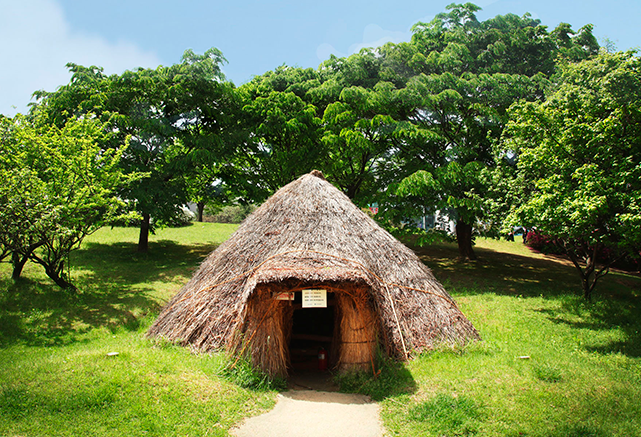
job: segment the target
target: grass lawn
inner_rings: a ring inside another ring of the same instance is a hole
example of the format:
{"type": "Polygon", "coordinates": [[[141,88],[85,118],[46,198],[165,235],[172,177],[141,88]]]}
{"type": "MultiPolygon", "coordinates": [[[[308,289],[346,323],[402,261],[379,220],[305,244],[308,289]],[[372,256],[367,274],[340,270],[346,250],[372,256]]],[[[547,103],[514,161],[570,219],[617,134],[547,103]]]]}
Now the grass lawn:
{"type": "MultiPolygon", "coordinates": [[[[443,244],[417,249],[419,256],[430,266],[480,332],[484,341],[456,350],[443,350],[425,353],[404,364],[389,364],[377,380],[364,378],[352,388],[369,393],[381,403],[384,423],[391,436],[641,436],[641,280],[638,276],[616,272],[604,277],[591,304],[572,293],[579,290],[578,276],[567,262],[533,254],[519,242],[477,241],[478,262],[458,263],[455,245],[443,244]]],[[[193,355],[188,349],[146,340],[143,335],[163,303],[184,284],[205,256],[232,233],[236,226],[204,223],[183,228],[162,230],[151,238],[149,254],[136,254],[136,229],[105,228],[88,238],[81,249],[71,255],[72,277],[80,292],[72,295],[58,290],[36,265],[26,265],[23,279],[14,285],[8,265],[0,265],[0,436],[150,435],[227,435],[228,429],[244,417],[272,408],[276,391],[247,389],[219,376],[227,360],[221,355],[193,355]]]]}
{"type": "Polygon", "coordinates": [[[418,249],[419,256],[430,266],[480,332],[484,341],[459,350],[426,353],[406,364],[409,392],[389,394],[382,402],[384,421],[391,435],[566,436],[641,436],[641,279],[637,276],[613,272],[599,284],[594,302],[588,303],[572,293],[580,291],[578,275],[571,263],[531,253],[522,243],[480,239],[477,243],[478,262],[458,263],[455,245],[441,245],[418,249]]]}
{"type": "Polygon", "coordinates": [[[276,392],[248,390],[217,376],[226,362],[224,356],[194,355],[186,348],[152,343],[143,336],[162,304],[183,285],[204,257],[236,229],[231,225],[197,224],[185,228],[163,230],[152,236],[148,255],[135,253],[137,234],[135,229],[102,229],[87,239],[82,248],[72,255],[72,276],[81,293],[69,295],[57,289],[35,265],[27,265],[23,280],[14,286],[7,266],[2,266],[0,281],[0,436],[121,436],[156,435],[205,436],[228,435],[227,430],[241,418],[272,408],[276,392]]]}

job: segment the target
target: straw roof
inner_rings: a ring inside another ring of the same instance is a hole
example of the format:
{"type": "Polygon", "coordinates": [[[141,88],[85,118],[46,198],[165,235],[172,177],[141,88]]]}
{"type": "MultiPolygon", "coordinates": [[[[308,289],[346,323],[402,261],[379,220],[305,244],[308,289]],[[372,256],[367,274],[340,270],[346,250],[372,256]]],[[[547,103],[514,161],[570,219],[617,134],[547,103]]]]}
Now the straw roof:
{"type": "Polygon", "coordinates": [[[248,300],[258,284],[277,283],[294,279],[305,283],[340,282],[365,283],[369,287],[376,312],[380,317],[380,331],[382,342],[391,356],[406,357],[408,352],[431,348],[440,343],[456,344],[479,338],[477,331],[465,317],[439,282],[417,256],[353,204],[345,195],[327,181],[320,172],[314,171],[283,187],[243,222],[230,238],[209,255],[192,278],[166,306],[148,332],[149,336],[158,336],[205,351],[232,345],[236,334],[243,328],[248,300]]]}

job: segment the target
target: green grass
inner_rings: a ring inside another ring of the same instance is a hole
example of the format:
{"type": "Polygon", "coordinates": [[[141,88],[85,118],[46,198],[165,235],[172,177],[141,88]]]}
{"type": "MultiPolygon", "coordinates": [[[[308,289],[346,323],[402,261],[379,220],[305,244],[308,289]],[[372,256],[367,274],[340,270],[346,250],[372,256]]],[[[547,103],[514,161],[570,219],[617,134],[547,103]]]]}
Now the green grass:
{"type": "Polygon", "coordinates": [[[406,364],[417,389],[382,400],[384,421],[391,435],[548,436],[641,436],[641,281],[638,276],[622,273],[612,273],[599,284],[595,302],[587,303],[575,293],[580,292],[578,275],[568,262],[531,253],[523,244],[480,239],[476,248],[480,260],[469,263],[457,262],[455,246],[443,244],[418,250],[420,255],[455,298],[463,311],[479,330],[483,341],[455,351],[447,350],[425,353],[406,364]]]}
{"type": "Polygon", "coordinates": [[[0,436],[160,435],[227,435],[227,430],[244,417],[273,407],[275,392],[265,389],[246,389],[221,377],[229,361],[222,355],[193,355],[188,349],[150,341],[143,336],[162,304],[183,285],[202,259],[236,229],[233,225],[197,224],[185,228],[163,230],[152,236],[149,254],[136,254],[136,230],[120,228],[101,230],[87,239],[80,250],[72,255],[72,277],[79,290],[79,294],[66,294],[52,285],[36,266],[28,264],[22,280],[15,284],[10,280],[8,265],[0,268],[0,436]]]}
{"type": "MultiPolygon", "coordinates": [[[[222,354],[194,355],[188,349],[146,340],[144,334],[163,303],[185,283],[205,256],[233,232],[235,225],[197,224],[185,228],[165,229],[152,236],[149,254],[136,254],[136,229],[103,229],[91,236],[71,258],[71,275],[80,293],[68,294],[57,289],[36,265],[26,265],[23,279],[14,285],[7,265],[0,265],[0,436],[133,435],[223,435],[242,418],[271,408],[276,392],[248,367],[226,372],[229,362],[222,354]]],[[[476,249],[479,261],[458,263],[455,245],[443,244],[417,249],[419,256],[430,266],[480,332],[484,341],[454,350],[446,349],[425,353],[404,364],[386,361],[377,380],[361,375],[341,381],[350,390],[370,393],[381,405],[384,424],[391,436],[641,436],[641,278],[616,271],[599,283],[594,301],[586,304],[579,296],[578,275],[567,262],[532,253],[520,243],[479,239],[476,249]]]]}

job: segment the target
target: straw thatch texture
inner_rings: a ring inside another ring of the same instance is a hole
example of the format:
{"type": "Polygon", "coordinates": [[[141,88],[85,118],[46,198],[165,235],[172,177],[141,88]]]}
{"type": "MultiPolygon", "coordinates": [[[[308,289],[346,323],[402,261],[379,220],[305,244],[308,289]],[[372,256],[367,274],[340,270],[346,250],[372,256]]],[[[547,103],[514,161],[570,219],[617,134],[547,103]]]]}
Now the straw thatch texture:
{"type": "Polygon", "coordinates": [[[366,284],[378,321],[379,336],[389,355],[405,358],[409,351],[433,347],[439,343],[460,343],[479,338],[478,334],[428,268],[409,250],[359,209],[341,192],[325,180],[319,172],[312,172],[283,187],[246,219],[233,235],[207,258],[189,282],[166,306],[148,332],[149,336],[161,336],[171,341],[192,345],[195,349],[205,351],[238,344],[233,340],[256,321],[247,323],[248,318],[255,319],[268,303],[261,303],[260,309],[249,310],[248,302],[260,284],[274,284],[293,279],[306,283],[323,282],[341,283],[345,282],[366,284]]]}
{"type": "Polygon", "coordinates": [[[261,369],[271,376],[285,376],[289,360],[287,340],[291,331],[292,309],[288,302],[272,299],[272,290],[268,284],[257,288],[248,303],[247,310],[246,327],[243,335],[236,340],[236,349],[248,348],[249,355],[254,366],[261,369]]]}
{"type": "Polygon", "coordinates": [[[377,319],[365,287],[351,286],[348,283],[343,292],[336,294],[337,302],[340,338],[339,357],[337,367],[343,371],[360,370],[366,370],[374,367],[374,357],[377,340],[377,319]]]}

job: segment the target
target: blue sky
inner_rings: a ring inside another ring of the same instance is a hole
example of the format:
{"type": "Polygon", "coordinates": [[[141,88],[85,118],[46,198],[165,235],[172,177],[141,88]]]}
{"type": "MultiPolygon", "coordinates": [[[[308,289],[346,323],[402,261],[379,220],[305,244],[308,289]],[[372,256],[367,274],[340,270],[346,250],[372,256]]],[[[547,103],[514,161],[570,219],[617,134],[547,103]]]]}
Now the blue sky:
{"type": "MultiPolygon", "coordinates": [[[[411,26],[418,21],[429,21],[452,1],[424,0],[420,1],[340,0],[311,1],[299,0],[228,0],[224,1],[186,0],[103,0],[99,2],[83,0],[0,0],[0,113],[8,115],[26,111],[31,94],[38,89],[53,90],[69,81],[70,76],[64,66],[67,62],[102,66],[107,73],[120,73],[125,70],[178,63],[186,48],[201,53],[213,46],[220,49],[229,62],[223,67],[228,78],[238,85],[282,64],[314,68],[331,54],[346,56],[366,47],[409,40],[411,26]]],[[[641,46],[641,36],[637,22],[641,14],[641,0],[477,0],[476,4],[484,8],[477,15],[480,20],[507,13],[523,14],[529,12],[552,30],[559,22],[568,22],[576,29],[588,23],[595,25],[594,33],[601,42],[608,37],[621,51],[641,46]]]]}

